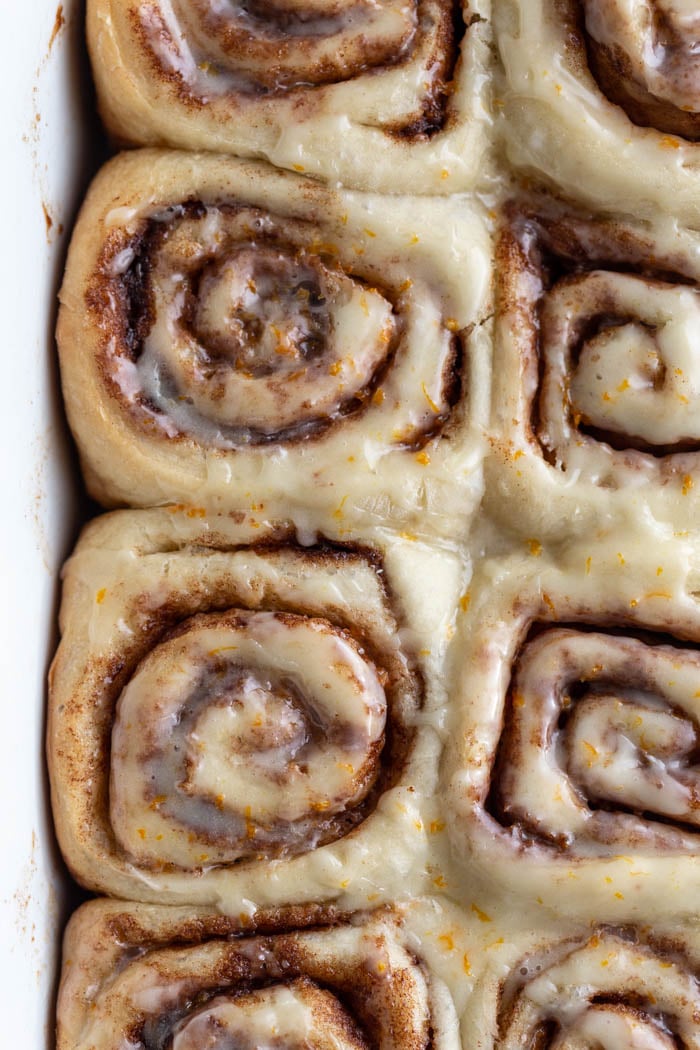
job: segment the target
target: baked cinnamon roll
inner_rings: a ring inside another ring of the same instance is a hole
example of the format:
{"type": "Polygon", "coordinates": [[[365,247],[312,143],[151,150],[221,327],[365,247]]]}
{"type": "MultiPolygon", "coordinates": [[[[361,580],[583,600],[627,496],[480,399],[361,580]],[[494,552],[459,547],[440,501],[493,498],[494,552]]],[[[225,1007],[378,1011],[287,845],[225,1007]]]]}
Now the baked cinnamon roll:
{"type": "Polygon", "coordinates": [[[57,1012],[58,1050],[106,1050],[125,1045],[141,1050],[170,1046],[174,1048],[283,1045],[343,1048],[350,1050],[459,1050],[456,1012],[447,990],[414,951],[400,909],[345,918],[316,907],[279,910],[264,917],[252,928],[237,918],[203,911],[129,904],[100,900],[84,905],[71,919],[64,942],[64,965],[57,1012]]]}
{"type": "Polygon", "coordinates": [[[586,215],[537,198],[506,206],[497,252],[499,284],[494,376],[494,453],[487,491],[494,514],[505,496],[509,508],[517,501],[525,527],[559,531],[589,527],[595,516],[645,503],[657,517],[690,526],[698,514],[700,371],[695,348],[700,331],[699,236],[669,222],[643,225],[586,215]]]}
{"type": "Polygon", "coordinates": [[[599,208],[649,216],[659,207],[694,224],[700,214],[698,183],[700,176],[700,76],[697,51],[700,17],[693,2],[674,0],[499,0],[496,11],[498,45],[505,70],[505,84],[501,101],[505,117],[504,136],[509,158],[516,167],[540,174],[569,193],[599,208]]]}
{"type": "Polygon", "coordinates": [[[448,641],[453,600],[446,597],[458,576],[457,559],[397,538],[385,554],[380,547],[298,546],[289,530],[257,520],[203,519],[195,507],[110,515],[91,524],[66,567],[61,623],[63,637],[52,670],[48,741],[54,815],[60,844],[75,878],[90,888],[138,900],[201,903],[242,901],[252,910],[282,901],[341,900],[356,908],[394,897],[396,880],[415,889],[427,879],[426,860],[439,739],[432,726],[446,699],[438,674],[448,641]],[[421,563],[436,592],[429,603],[407,592],[407,580],[421,563]],[[389,856],[379,845],[387,840],[395,843],[389,856]]]}
{"type": "Polygon", "coordinates": [[[277,518],[315,508],[326,512],[329,529],[354,516],[379,523],[404,520],[419,511],[436,525],[447,507],[466,514],[479,494],[480,434],[486,411],[488,369],[481,328],[490,296],[488,241],[477,210],[458,202],[430,201],[417,210],[414,201],[344,195],[269,169],[209,156],[144,151],[120,156],[102,171],[92,188],[75,231],[62,292],[58,336],[67,409],[91,494],[106,504],[150,505],[181,501],[223,508],[262,503],[277,518]],[[442,229],[452,229],[450,252],[445,254],[442,229]]]}
{"type": "Polygon", "coordinates": [[[459,644],[463,670],[459,694],[455,698],[455,732],[449,761],[451,784],[447,808],[457,858],[474,872],[474,877],[569,915],[606,921],[632,921],[693,914],[700,877],[698,742],[700,731],[700,618],[697,601],[697,549],[691,543],[641,531],[592,535],[588,545],[574,544],[550,554],[533,540],[523,554],[485,562],[470,585],[470,603],[459,644]]]}
{"type": "Polygon", "coordinates": [[[209,0],[92,0],[88,6],[88,36],[101,113],[109,132],[122,143],[212,150],[268,160],[278,166],[358,188],[390,192],[441,194],[468,189],[478,180],[486,139],[489,54],[488,4],[481,0],[460,3],[444,0],[332,3],[214,3],[209,0]]]}

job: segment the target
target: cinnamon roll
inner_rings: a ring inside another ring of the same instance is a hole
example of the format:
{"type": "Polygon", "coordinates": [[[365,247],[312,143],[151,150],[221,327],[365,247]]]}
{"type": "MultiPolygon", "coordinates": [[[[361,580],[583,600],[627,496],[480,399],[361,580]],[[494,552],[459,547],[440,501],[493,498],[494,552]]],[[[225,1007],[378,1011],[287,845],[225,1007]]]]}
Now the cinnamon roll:
{"type": "Polygon", "coordinates": [[[694,350],[700,328],[700,238],[669,221],[650,226],[585,215],[537,197],[505,206],[498,248],[499,298],[494,371],[494,451],[487,490],[494,514],[505,497],[510,508],[515,500],[522,512],[523,526],[556,532],[589,527],[596,516],[646,504],[655,516],[689,527],[698,515],[700,430],[698,426],[700,374],[694,350]]]}
{"type": "Polygon", "coordinates": [[[61,299],[58,334],[65,401],[91,495],[106,504],[145,505],[182,501],[226,509],[247,500],[280,517],[317,510],[327,514],[327,532],[354,518],[383,524],[421,514],[438,528],[446,508],[466,516],[480,493],[481,432],[487,409],[488,367],[482,327],[490,295],[488,240],[476,208],[438,199],[416,209],[415,202],[337,193],[269,169],[210,156],[146,151],[119,156],[104,169],[92,187],[73,238],[61,299]],[[442,229],[452,229],[449,254],[444,251],[442,229]]]}
{"type": "Polygon", "coordinates": [[[457,724],[449,762],[450,795],[447,807],[456,855],[479,878],[570,915],[615,922],[694,914],[700,879],[698,744],[700,732],[700,614],[697,583],[698,550],[692,542],[662,537],[659,531],[598,533],[586,544],[573,544],[552,554],[533,545],[524,554],[486,561],[473,580],[460,643],[463,675],[455,713],[457,724]]]}
{"type": "Polygon", "coordinates": [[[356,916],[351,921],[318,908],[286,909],[271,913],[252,929],[238,918],[209,912],[98,900],[83,906],[72,918],[64,940],[64,965],[58,1005],[58,1050],[106,1050],[127,1045],[135,1050],[151,1050],[168,1045],[175,1050],[198,1047],[290,1045],[342,1048],[349,1050],[458,1050],[457,1018],[447,990],[415,953],[404,929],[404,917],[399,909],[356,916]]]}
{"type": "Polygon", "coordinates": [[[680,0],[501,0],[496,6],[496,32],[506,78],[500,103],[505,118],[504,137],[509,160],[518,168],[534,172],[595,207],[651,217],[659,207],[694,224],[700,215],[700,71],[696,55],[700,18],[695,4],[680,0]]]}
{"type": "Polygon", "coordinates": [[[257,519],[202,518],[197,507],[115,514],[93,522],[67,565],[61,620],[63,636],[52,670],[48,744],[55,822],[62,851],[77,880],[90,888],[133,899],[171,903],[241,903],[251,910],[285,901],[351,901],[353,908],[393,898],[398,883],[418,889],[428,877],[429,827],[439,742],[437,727],[446,698],[438,673],[447,648],[458,559],[397,537],[385,553],[376,537],[374,547],[298,546],[289,529],[257,519]],[[431,602],[407,592],[406,582],[421,564],[436,590],[431,602]],[[396,843],[388,855],[379,845],[385,841],[396,843]]]}
{"type": "Polygon", "coordinates": [[[278,166],[361,189],[426,194],[443,194],[470,188],[477,180],[486,143],[489,43],[487,1],[419,0],[381,3],[250,3],[218,4],[205,0],[93,0],[88,5],[88,37],[101,114],[109,132],[122,143],[202,149],[266,159],[278,166]]]}

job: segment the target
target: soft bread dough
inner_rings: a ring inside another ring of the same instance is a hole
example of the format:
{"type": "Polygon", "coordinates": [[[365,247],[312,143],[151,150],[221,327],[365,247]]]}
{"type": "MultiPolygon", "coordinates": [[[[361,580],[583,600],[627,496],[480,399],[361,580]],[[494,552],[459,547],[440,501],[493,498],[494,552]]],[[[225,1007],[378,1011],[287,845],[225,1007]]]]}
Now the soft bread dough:
{"type": "Polygon", "coordinates": [[[460,201],[394,199],[339,193],[265,167],[204,155],[139,150],[113,159],[93,183],[74,234],[62,291],[58,335],[66,406],[91,494],[106,504],[151,505],[178,501],[214,509],[263,504],[271,516],[319,512],[341,533],[352,520],[383,524],[420,518],[421,528],[452,533],[480,499],[488,382],[485,320],[490,309],[489,243],[480,207],[460,201]],[[291,418],[279,423],[275,405],[316,397],[321,380],[342,405],[336,412],[320,405],[299,415],[301,431],[287,436],[291,418]],[[278,310],[270,267],[283,267],[280,287],[318,288],[317,299],[296,301],[297,322],[267,315],[278,310]],[[227,358],[232,339],[252,340],[251,368],[227,358]],[[315,363],[318,343],[331,344],[323,378],[315,363]],[[310,360],[290,368],[286,357],[311,344],[310,360]],[[255,437],[257,411],[266,414],[273,433],[255,437]],[[307,413],[331,424],[307,435],[307,413]],[[230,429],[221,420],[221,398],[231,398],[230,429]],[[357,396],[354,384],[362,388],[359,405],[348,416],[342,406],[357,396]],[[279,347],[267,346],[270,325],[279,328],[279,347]],[[203,316],[191,319],[195,286],[203,316]],[[257,270],[254,258],[260,238],[266,246],[257,270]],[[239,431],[253,425],[253,438],[239,431]]]}
{"type": "MultiPolygon", "coordinates": [[[[568,195],[600,209],[653,218],[659,208],[694,226],[700,218],[700,144],[673,134],[633,123],[623,108],[608,100],[587,65],[585,35],[580,26],[578,0],[498,0],[494,13],[497,42],[506,77],[499,96],[503,114],[502,137],[510,162],[518,169],[539,175],[568,195]]],[[[642,27],[654,18],[655,0],[637,0],[627,5],[627,22],[642,27]]],[[[650,66],[654,66],[654,52],[650,49],[650,66]]],[[[693,41],[693,29],[688,30],[688,41],[693,41]]],[[[688,63],[694,65],[697,60],[689,56],[688,63]]]]}
{"type": "Polygon", "coordinates": [[[442,194],[469,190],[480,178],[489,120],[487,71],[491,65],[488,0],[474,0],[463,7],[464,28],[454,73],[446,62],[445,36],[452,33],[452,8],[446,0],[414,0],[413,4],[345,5],[326,18],[329,46],[325,61],[346,61],[348,68],[326,76],[327,82],[314,83],[303,67],[315,61],[312,50],[328,46],[324,34],[312,33],[307,37],[275,36],[273,11],[270,17],[272,36],[254,70],[241,70],[241,56],[229,55],[198,17],[196,4],[184,5],[167,0],[145,5],[135,0],[92,0],[88,7],[88,36],[102,117],[112,135],[122,142],[211,150],[267,159],[278,166],[351,187],[390,193],[442,194]],[[297,83],[291,74],[288,87],[255,86],[256,76],[271,76],[285,49],[298,50],[301,64],[297,83]],[[374,19],[377,36],[397,31],[397,42],[368,69],[372,43],[368,32],[374,19]],[[426,134],[436,101],[441,108],[444,94],[444,126],[426,134]],[[335,31],[340,25],[348,32],[346,42],[335,31]],[[404,47],[399,42],[405,28],[410,35],[404,47]],[[351,56],[357,46],[360,58],[351,56]]]}

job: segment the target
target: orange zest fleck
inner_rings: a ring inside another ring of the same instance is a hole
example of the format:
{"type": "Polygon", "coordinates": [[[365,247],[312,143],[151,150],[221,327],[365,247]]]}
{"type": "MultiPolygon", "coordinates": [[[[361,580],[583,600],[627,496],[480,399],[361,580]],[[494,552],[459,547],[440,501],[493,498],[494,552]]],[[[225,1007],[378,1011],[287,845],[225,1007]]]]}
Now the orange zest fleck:
{"type": "Polygon", "coordinates": [[[349,497],[348,495],[345,495],[341,501],[339,505],[333,512],[333,516],[337,519],[343,518],[343,508],[349,497]]]}
{"type": "Polygon", "coordinates": [[[424,395],[430,406],[431,410],[437,414],[439,414],[440,410],[438,406],[431,397],[426,387],[425,382],[421,382],[421,387],[424,395]]]}
{"type": "Polygon", "coordinates": [[[489,923],[493,921],[491,917],[489,916],[483,911],[473,902],[471,905],[471,910],[477,917],[481,922],[485,923],[489,923]]]}

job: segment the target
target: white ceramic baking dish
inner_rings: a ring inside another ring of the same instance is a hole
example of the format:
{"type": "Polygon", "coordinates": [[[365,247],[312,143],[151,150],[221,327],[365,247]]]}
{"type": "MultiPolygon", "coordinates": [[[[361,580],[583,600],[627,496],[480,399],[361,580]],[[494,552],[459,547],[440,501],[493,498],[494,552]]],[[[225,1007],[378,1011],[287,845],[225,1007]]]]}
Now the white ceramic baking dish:
{"type": "Polygon", "coordinates": [[[57,10],[57,0],[36,0],[22,7],[6,2],[0,5],[0,67],[4,84],[2,107],[2,164],[0,174],[5,210],[5,235],[0,293],[7,332],[5,347],[6,399],[0,422],[2,432],[3,528],[2,579],[6,593],[0,642],[4,687],[5,746],[0,768],[4,806],[0,824],[2,840],[0,933],[4,1010],[2,1045],[36,1049],[53,1046],[53,1008],[62,925],[75,900],[52,838],[43,742],[46,674],[56,639],[56,615],[60,566],[74,540],[80,513],[79,489],[61,409],[53,336],[56,299],[68,233],[96,155],[89,83],[85,69],[81,5],[68,0],[57,10]]]}

